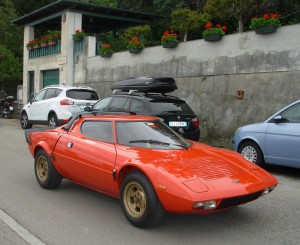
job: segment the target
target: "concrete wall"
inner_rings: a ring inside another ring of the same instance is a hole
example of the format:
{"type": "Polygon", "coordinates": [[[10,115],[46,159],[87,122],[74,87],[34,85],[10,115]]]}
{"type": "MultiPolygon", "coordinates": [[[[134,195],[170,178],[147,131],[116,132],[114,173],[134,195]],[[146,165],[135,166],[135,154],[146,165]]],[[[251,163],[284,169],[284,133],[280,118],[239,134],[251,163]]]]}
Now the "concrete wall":
{"type": "Polygon", "coordinates": [[[187,101],[198,116],[201,122],[202,137],[216,138],[232,136],[237,127],[245,124],[263,120],[270,116],[279,109],[293,101],[299,99],[300,77],[300,24],[278,28],[276,33],[264,35],[258,35],[253,32],[224,36],[222,40],[217,42],[206,42],[202,40],[198,40],[181,43],[174,49],[165,49],[160,46],[145,49],[139,54],[131,54],[127,52],[114,53],[111,58],[102,58],[98,56],[87,58],[84,69],[76,69],[76,65],[82,67],[82,64],[75,64],[76,78],[75,85],[87,85],[96,89],[102,97],[111,92],[110,87],[113,82],[130,77],[139,76],[170,76],[175,78],[179,88],[173,94],[187,101]],[[245,90],[244,99],[235,99],[236,90],[245,90]],[[82,71],[87,75],[82,77],[82,71]]]}

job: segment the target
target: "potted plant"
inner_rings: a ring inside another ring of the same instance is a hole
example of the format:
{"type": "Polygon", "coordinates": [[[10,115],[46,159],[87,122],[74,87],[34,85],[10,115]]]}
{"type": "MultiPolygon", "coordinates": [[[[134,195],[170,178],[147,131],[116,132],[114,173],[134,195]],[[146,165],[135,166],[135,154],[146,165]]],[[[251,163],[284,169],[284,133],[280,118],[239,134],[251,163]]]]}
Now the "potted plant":
{"type": "Polygon", "coordinates": [[[165,48],[173,48],[177,47],[177,46],[179,42],[177,39],[177,34],[172,29],[171,31],[167,30],[166,30],[163,35],[161,39],[162,46],[165,48]]]}
{"type": "Polygon", "coordinates": [[[224,34],[225,36],[225,30],[226,32],[227,28],[226,26],[221,26],[220,24],[216,24],[214,27],[213,24],[210,22],[205,25],[206,30],[204,30],[202,34],[204,38],[205,41],[217,41],[221,39],[224,34]]]}
{"type": "Polygon", "coordinates": [[[41,47],[45,47],[48,46],[48,37],[46,36],[42,36],[40,39],[40,43],[41,47]]]}
{"type": "Polygon", "coordinates": [[[75,29],[75,34],[71,35],[73,36],[73,40],[75,41],[79,41],[83,40],[86,35],[87,37],[87,32],[86,34],[84,30],[81,30],[77,29],[76,31],[75,29]]]}
{"type": "Polygon", "coordinates": [[[34,40],[30,40],[26,45],[27,49],[29,50],[33,49],[34,45],[34,40]]]}
{"type": "Polygon", "coordinates": [[[48,45],[56,45],[57,43],[57,41],[61,39],[61,31],[55,30],[48,30],[48,35],[47,33],[48,41],[48,45]]]}
{"type": "Polygon", "coordinates": [[[41,43],[40,39],[34,39],[33,42],[34,43],[33,48],[35,49],[40,48],[41,43]]]}
{"type": "Polygon", "coordinates": [[[105,58],[110,57],[112,56],[113,52],[110,45],[106,43],[103,43],[100,47],[99,52],[100,56],[105,58]]]}
{"type": "Polygon", "coordinates": [[[128,49],[130,53],[140,53],[144,47],[144,46],[140,40],[139,40],[137,36],[133,36],[131,40],[128,42],[127,49],[128,49]]]}
{"type": "Polygon", "coordinates": [[[253,18],[251,21],[250,28],[254,30],[258,34],[264,34],[273,33],[278,29],[276,28],[281,26],[279,18],[280,17],[276,14],[264,14],[264,16],[259,18],[253,18]]]}

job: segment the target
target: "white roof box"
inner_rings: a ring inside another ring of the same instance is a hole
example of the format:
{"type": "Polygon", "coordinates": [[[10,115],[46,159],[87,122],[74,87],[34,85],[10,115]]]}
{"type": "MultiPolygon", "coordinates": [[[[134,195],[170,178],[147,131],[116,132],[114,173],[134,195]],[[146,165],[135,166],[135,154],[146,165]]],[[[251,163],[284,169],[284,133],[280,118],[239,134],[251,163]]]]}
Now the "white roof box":
{"type": "Polygon", "coordinates": [[[127,91],[134,90],[143,92],[148,93],[148,92],[159,93],[167,93],[172,92],[178,88],[174,79],[169,77],[136,77],[134,78],[128,78],[128,79],[116,82],[111,88],[112,90],[116,90],[127,91]]]}

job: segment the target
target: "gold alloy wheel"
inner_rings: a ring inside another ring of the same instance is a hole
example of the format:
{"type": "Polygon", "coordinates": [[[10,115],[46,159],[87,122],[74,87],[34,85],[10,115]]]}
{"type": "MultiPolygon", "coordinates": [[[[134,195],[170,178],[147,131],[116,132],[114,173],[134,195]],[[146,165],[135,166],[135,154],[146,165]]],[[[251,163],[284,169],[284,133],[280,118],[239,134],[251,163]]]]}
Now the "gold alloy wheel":
{"type": "Polygon", "coordinates": [[[37,160],[36,168],[36,172],[38,177],[41,182],[45,182],[47,179],[49,172],[47,158],[46,160],[45,156],[39,156],[39,158],[37,160]]]}
{"type": "Polygon", "coordinates": [[[141,185],[136,182],[132,181],[127,184],[124,191],[123,197],[124,201],[124,205],[129,215],[133,217],[134,218],[139,218],[145,213],[146,207],[146,195],[141,185]]]}

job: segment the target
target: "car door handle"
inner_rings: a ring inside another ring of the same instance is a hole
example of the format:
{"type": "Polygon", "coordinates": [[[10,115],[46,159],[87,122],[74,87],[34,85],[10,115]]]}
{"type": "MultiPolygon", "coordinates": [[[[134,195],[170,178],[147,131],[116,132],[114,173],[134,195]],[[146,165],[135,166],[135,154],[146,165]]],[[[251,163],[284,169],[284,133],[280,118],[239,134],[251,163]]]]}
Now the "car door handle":
{"type": "Polygon", "coordinates": [[[68,142],[67,145],[68,148],[72,148],[73,144],[72,142],[68,142]]]}

